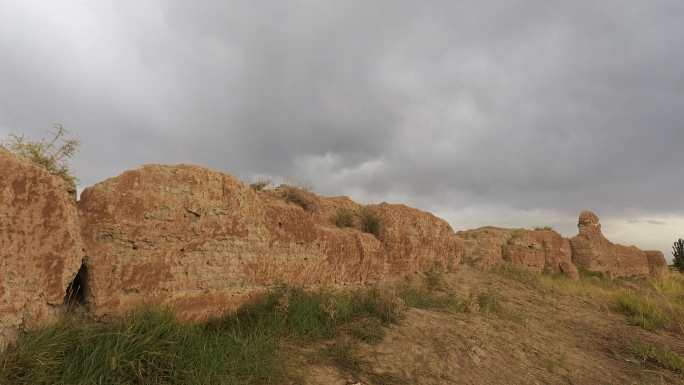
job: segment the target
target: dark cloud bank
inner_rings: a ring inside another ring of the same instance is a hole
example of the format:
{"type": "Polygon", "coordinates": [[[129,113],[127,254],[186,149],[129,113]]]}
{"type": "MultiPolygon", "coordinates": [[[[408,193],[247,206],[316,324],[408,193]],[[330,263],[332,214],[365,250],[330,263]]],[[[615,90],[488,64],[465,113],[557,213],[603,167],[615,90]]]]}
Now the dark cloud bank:
{"type": "Polygon", "coordinates": [[[401,201],[432,211],[450,220],[455,229],[487,224],[536,226],[550,224],[571,235],[579,209],[592,208],[601,214],[608,236],[665,250],[677,235],[684,237],[684,7],[683,1],[462,1],[208,2],[166,1],[57,2],[0,0],[0,134],[19,132],[39,136],[54,122],[64,123],[84,144],[74,165],[84,187],[142,163],[196,163],[227,171],[247,180],[260,176],[301,181],[323,194],[348,194],[361,201],[401,201]]]}

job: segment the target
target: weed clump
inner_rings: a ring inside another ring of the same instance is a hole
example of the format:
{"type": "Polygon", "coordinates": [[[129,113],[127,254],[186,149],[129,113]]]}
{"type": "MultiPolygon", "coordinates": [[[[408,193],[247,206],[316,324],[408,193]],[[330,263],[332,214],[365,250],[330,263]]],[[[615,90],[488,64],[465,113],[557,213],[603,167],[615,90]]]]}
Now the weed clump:
{"type": "Polygon", "coordinates": [[[361,218],[361,227],[363,232],[369,233],[379,237],[381,230],[381,220],[379,216],[371,209],[367,207],[363,207],[360,212],[361,218]]]}
{"type": "Polygon", "coordinates": [[[684,374],[684,359],[676,353],[667,349],[658,347],[651,345],[644,345],[638,344],[633,346],[633,351],[637,358],[638,358],[644,363],[649,363],[672,371],[680,374],[684,374]]]}
{"type": "Polygon", "coordinates": [[[354,213],[350,209],[344,208],[340,208],[336,210],[336,211],[332,219],[335,225],[340,228],[352,227],[354,224],[354,213]]]}

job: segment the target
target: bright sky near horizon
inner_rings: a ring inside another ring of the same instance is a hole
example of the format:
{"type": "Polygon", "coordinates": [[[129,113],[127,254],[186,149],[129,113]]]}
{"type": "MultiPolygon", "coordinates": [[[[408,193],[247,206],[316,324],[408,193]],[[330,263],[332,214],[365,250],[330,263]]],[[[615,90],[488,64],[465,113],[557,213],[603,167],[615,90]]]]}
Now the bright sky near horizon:
{"type": "Polygon", "coordinates": [[[349,195],[358,200],[401,202],[430,211],[450,221],[455,230],[487,225],[532,227],[551,225],[568,237],[576,233],[577,214],[587,207],[601,216],[604,232],[611,240],[663,251],[669,259],[672,242],[684,234],[684,4],[681,0],[527,1],[201,1],[84,1],[0,0],[0,137],[14,132],[40,138],[56,121],[62,123],[84,144],[73,165],[83,187],[144,163],[195,163],[226,171],[247,180],[265,177],[300,181],[327,195],[349,195]]]}

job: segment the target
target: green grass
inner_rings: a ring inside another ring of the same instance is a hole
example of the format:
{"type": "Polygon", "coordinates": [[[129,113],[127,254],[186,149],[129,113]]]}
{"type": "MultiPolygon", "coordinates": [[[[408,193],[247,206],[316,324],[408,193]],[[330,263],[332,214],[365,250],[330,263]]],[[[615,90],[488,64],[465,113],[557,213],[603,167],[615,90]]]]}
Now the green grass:
{"type": "Polygon", "coordinates": [[[287,340],[303,343],[330,338],[360,322],[370,322],[364,331],[355,331],[361,340],[381,339],[378,330],[399,318],[399,311],[395,301],[375,290],[335,293],[325,291],[309,292],[295,288],[278,288],[254,303],[247,304],[234,313],[200,324],[190,325],[177,322],[170,312],[162,310],[142,310],[108,323],[100,323],[85,319],[65,318],[56,325],[23,334],[19,341],[0,356],[0,385],[99,384],[163,385],[172,384],[194,385],[217,384],[279,384],[285,377],[279,346],[282,341],[287,340]]]}
{"type": "Polygon", "coordinates": [[[644,345],[638,344],[633,346],[633,352],[643,363],[647,363],[670,370],[676,373],[684,374],[684,359],[676,353],[664,348],[660,348],[652,345],[644,345]]]}

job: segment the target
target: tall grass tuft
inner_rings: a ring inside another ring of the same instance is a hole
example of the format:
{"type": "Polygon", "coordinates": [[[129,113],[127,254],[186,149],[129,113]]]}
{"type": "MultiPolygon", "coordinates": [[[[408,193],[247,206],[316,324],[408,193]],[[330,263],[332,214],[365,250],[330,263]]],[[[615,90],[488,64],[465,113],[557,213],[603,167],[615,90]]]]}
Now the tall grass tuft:
{"type": "Polygon", "coordinates": [[[644,363],[649,363],[672,371],[676,373],[684,374],[684,359],[676,353],[664,348],[660,348],[652,345],[646,345],[638,344],[633,346],[633,353],[644,363]]]}
{"type": "Polygon", "coordinates": [[[668,318],[659,305],[655,300],[649,297],[627,292],[618,294],[616,299],[618,310],[626,315],[628,320],[631,324],[639,326],[647,330],[654,330],[665,327],[668,323],[668,318]]]}

